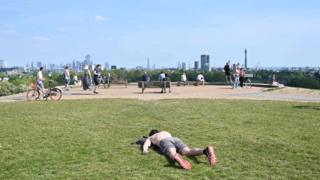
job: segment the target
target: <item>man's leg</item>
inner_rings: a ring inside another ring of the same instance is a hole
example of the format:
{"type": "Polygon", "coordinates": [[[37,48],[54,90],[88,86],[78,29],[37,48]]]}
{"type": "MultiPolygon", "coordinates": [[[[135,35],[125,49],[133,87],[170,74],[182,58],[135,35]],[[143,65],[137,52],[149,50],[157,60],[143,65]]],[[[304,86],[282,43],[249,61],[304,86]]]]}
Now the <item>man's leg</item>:
{"type": "Polygon", "coordinates": [[[177,153],[175,148],[170,148],[168,151],[167,155],[173,160],[177,162],[183,169],[190,170],[192,167],[191,163],[184,159],[183,158],[179,153],[177,153]]]}
{"type": "Polygon", "coordinates": [[[203,155],[204,149],[200,148],[192,148],[186,147],[182,149],[181,153],[182,155],[191,156],[203,155]]]}
{"type": "Polygon", "coordinates": [[[211,145],[208,146],[208,147],[204,149],[200,148],[190,148],[186,147],[182,149],[181,153],[182,155],[191,156],[206,155],[211,166],[214,166],[216,163],[217,162],[216,157],[213,146],[211,145]]]}

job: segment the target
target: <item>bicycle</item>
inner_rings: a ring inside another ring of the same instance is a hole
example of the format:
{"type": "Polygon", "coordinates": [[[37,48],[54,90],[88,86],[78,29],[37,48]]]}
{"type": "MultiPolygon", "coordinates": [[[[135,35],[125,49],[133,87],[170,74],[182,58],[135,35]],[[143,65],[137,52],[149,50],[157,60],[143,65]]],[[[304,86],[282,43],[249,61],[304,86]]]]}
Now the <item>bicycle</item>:
{"type": "Polygon", "coordinates": [[[251,88],[252,84],[250,79],[249,78],[245,78],[245,80],[243,84],[244,84],[244,87],[249,88],[251,88]]]}
{"type": "MultiPolygon", "coordinates": [[[[40,95],[43,94],[43,99],[48,100],[48,98],[49,96],[51,100],[57,101],[61,99],[62,95],[62,91],[58,88],[55,87],[51,88],[51,87],[47,89],[43,89],[37,84],[35,83],[31,85],[31,89],[28,90],[26,96],[28,101],[38,100],[40,99],[40,95]]],[[[53,81],[51,79],[49,82],[49,86],[51,85],[53,81]]]]}

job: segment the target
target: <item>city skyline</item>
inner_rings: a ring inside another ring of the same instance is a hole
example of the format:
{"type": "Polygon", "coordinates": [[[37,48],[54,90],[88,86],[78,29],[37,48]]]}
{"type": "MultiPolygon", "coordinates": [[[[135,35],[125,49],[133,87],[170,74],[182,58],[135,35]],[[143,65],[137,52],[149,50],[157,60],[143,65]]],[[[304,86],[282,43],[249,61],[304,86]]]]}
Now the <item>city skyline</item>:
{"type": "Polygon", "coordinates": [[[150,59],[149,67],[155,64],[159,67],[176,67],[177,62],[184,62],[192,65],[196,61],[200,61],[199,55],[204,54],[210,55],[210,67],[221,67],[228,61],[244,63],[244,49],[248,49],[248,67],[316,67],[320,66],[318,49],[320,49],[320,2],[315,0],[299,1],[292,1],[284,0],[280,2],[275,0],[262,1],[246,0],[233,0],[226,2],[210,0],[188,1],[177,0],[173,1],[165,0],[161,2],[142,0],[116,2],[109,0],[102,2],[94,0],[89,2],[67,1],[49,1],[31,0],[27,1],[17,0],[3,0],[0,9],[0,59],[6,61],[8,66],[23,66],[29,62],[57,63],[70,62],[74,59],[81,61],[86,54],[90,54],[96,63],[103,64],[107,62],[121,67],[132,68],[146,65],[146,58],[150,59]]]}

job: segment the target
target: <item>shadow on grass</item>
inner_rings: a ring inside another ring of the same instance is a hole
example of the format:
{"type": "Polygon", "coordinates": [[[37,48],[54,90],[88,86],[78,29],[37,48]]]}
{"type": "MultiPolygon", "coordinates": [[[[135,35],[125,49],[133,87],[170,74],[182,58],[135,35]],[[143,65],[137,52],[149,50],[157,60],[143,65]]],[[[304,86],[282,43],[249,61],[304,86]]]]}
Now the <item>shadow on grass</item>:
{"type": "Polygon", "coordinates": [[[294,106],[294,108],[301,109],[307,109],[316,110],[320,110],[320,106],[294,106]]]}

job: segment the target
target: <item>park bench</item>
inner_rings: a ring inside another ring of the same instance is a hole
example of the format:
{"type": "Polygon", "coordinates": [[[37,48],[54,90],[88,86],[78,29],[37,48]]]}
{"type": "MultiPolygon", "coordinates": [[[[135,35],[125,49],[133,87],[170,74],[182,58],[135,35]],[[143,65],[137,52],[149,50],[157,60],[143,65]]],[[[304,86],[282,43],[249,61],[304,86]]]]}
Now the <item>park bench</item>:
{"type": "Polygon", "coordinates": [[[141,88],[142,88],[142,93],[144,93],[145,89],[148,88],[159,88],[163,89],[161,91],[162,93],[166,93],[167,92],[167,88],[169,88],[169,93],[171,93],[171,81],[139,81],[138,83],[138,87],[141,88]]]}
{"type": "Polygon", "coordinates": [[[245,74],[245,78],[253,78],[255,76],[252,74],[245,74]]]}
{"type": "Polygon", "coordinates": [[[109,80],[107,81],[108,87],[109,89],[111,86],[112,85],[124,85],[126,89],[128,85],[128,81],[126,80],[109,80]]]}
{"type": "Polygon", "coordinates": [[[200,85],[204,86],[205,84],[205,82],[201,81],[179,81],[177,82],[177,86],[179,86],[184,85],[182,86],[190,85],[199,86],[200,85]]]}

